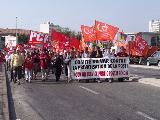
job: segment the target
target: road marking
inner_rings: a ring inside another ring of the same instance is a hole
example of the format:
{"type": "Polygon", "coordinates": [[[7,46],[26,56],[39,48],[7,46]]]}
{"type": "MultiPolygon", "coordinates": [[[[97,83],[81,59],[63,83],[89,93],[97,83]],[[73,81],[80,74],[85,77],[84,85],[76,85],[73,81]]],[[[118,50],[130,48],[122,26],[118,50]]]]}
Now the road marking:
{"type": "Polygon", "coordinates": [[[150,116],[145,113],[138,111],[136,113],[150,120],[158,120],[150,116]]]}
{"type": "Polygon", "coordinates": [[[98,93],[99,95],[99,93],[90,89],[83,86],[78,86],[81,88],[86,90],[87,91],[97,95],[98,93]]]}

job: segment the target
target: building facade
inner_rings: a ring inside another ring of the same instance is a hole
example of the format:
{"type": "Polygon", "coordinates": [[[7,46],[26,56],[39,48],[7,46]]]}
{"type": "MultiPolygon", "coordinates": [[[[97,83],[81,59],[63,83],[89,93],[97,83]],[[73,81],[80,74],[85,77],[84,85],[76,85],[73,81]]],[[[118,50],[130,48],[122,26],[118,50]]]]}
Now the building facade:
{"type": "Polygon", "coordinates": [[[160,32],[160,19],[158,20],[153,20],[149,21],[149,32],[160,32]]]}
{"type": "Polygon", "coordinates": [[[47,33],[47,34],[51,34],[52,27],[53,28],[54,28],[54,24],[50,22],[45,22],[47,23],[40,24],[40,32],[47,33]]]}

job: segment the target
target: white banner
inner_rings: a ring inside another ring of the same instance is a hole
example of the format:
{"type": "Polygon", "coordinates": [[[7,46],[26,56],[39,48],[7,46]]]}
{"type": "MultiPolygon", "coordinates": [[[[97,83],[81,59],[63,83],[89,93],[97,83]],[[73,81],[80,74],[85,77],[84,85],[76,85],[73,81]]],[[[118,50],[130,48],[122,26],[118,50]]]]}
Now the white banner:
{"type": "Polygon", "coordinates": [[[48,42],[49,41],[49,37],[48,34],[46,34],[38,32],[31,31],[30,36],[30,38],[28,42],[30,44],[43,44],[48,42]]]}
{"type": "Polygon", "coordinates": [[[102,78],[114,78],[129,77],[129,67],[128,69],[129,63],[129,59],[126,57],[115,57],[113,58],[81,58],[75,59],[71,61],[71,75],[72,79],[85,79],[102,78]]]}

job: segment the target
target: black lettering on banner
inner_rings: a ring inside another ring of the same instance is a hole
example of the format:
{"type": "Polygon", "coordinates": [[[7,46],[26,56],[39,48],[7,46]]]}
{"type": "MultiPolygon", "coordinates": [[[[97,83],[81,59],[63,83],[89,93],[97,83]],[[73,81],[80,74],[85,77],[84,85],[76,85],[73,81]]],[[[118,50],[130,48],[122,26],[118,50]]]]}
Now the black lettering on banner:
{"type": "Polygon", "coordinates": [[[77,68],[78,71],[81,67],[82,66],[78,66],[78,70],[77,68]]]}
{"type": "Polygon", "coordinates": [[[99,66],[101,67],[100,68],[102,69],[103,68],[103,64],[99,66]]]}
{"type": "Polygon", "coordinates": [[[99,60],[96,60],[96,63],[99,63],[99,60]]]}
{"type": "Polygon", "coordinates": [[[91,69],[91,65],[86,65],[85,69],[91,69]]]}
{"type": "Polygon", "coordinates": [[[111,59],[111,61],[110,59],[111,63],[115,63],[115,59],[111,59]]]}
{"type": "Polygon", "coordinates": [[[96,63],[96,60],[93,60],[93,63],[96,63]]]}
{"type": "Polygon", "coordinates": [[[124,63],[126,63],[126,59],[124,59],[124,63]]]}
{"type": "Polygon", "coordinates": [[[118,63],[119,63],[119,59],[116,59],[115,62],[118,63]]]}
{"type": "Polygon", "coordinates": [[[109,63],[109,59],[100,59],[100,63],[109,63]]]}
{"type": "Polygon", "coordinates": [[[113,68],[117,68],[117,64],[113,64],[113,68]]]}
{"type": "Polygon", "coordinates": [[[107,66],[108,65],[104,64],[104,68],[107,68],[107,66]]]}
{"type": "Polygon", "coordinates": [[[121,68],[121,64],[118,64],[118,68],[121,68]]]}
{"type": "Polygon", "coordinates": [[[96,69],[96,65],[92,65],[92,69],[96,69]]]}
{"type": "Polygon", "coordinates": [[[85,60],[85,64],[90,64],[90,60],[85,60]]]}
{"type": "Polygon", "coordinates": [[[74,67],[73,65],[72,70],[75,70],[75,66],[74,67]]]}
{"type": "Polygon", "coordinates": [[[112,68],[112,64],[108,64],[108,68],[112,68]]]}
{"type": "Polygon", "coordinates": [[[77,60],[76,59],[74,64],[77,64],[77,60]]]}

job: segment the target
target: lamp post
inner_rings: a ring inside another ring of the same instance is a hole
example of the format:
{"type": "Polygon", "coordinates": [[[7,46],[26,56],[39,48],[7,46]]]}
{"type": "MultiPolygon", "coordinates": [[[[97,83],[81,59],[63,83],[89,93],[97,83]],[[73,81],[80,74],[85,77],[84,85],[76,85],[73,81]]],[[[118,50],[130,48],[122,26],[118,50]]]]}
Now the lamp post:
{"type": "Polygon", "coordinates": [[[17,34],[17,18],[19,17],[16,17],[16,45],[18,43],[17,34]]]}

